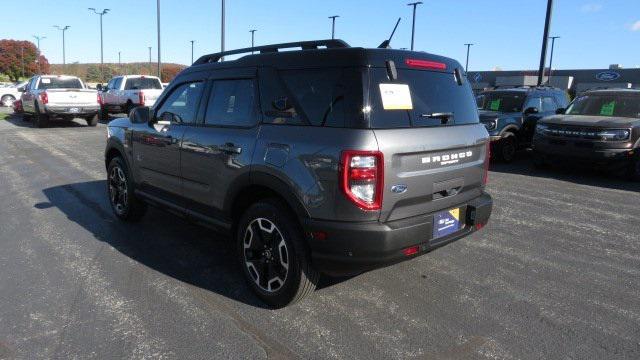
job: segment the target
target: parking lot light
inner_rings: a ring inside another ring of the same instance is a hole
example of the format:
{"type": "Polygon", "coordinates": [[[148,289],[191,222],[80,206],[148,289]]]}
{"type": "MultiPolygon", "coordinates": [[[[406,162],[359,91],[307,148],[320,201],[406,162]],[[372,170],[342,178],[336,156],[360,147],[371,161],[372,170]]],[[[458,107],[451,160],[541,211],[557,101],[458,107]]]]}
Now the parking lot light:
{"type": "Polygon", "coordinates": [[[71,27],[68,25],[63,26],[55,25],[54,26],[55,28],[62,31],[62,40],[63,60],[63,69],[67,68],[66,67],[65,44],[65,32],[71,27]]]}
{"type": "MultiPolygon", "coordinates": [[[[253,29],[248,31],[251,33],[251,47],[252,49],[254,48],[254,44],[255,32],[258,30],[253,29]]],[[[255,51],[252,51],[252,55],[254,52],[255,51]]]]}
{"type": "Polygon", "coordinates": [[[332,20],[332,24],[331,39],[335,39],[335,26],[336,18],[340,17],[339,15],[335,15],[333,16],[329,16],[328,18],[332,20]]]}
{"type": "Polygon", "coordinates": [[[470,47],[474,45],[473,43],[465,43],[467,44],[463,44],[467,47],[466,62],[465,68],[465,72],[468,72],[469,60],[470,51],[470,47]]]}
{"type": "Polygon", "coordinates": [[[550,57],[549,72],[548,79],[548,83],[550,82],[552,74],[552,67],[554,51],[555,44],[555,40],[560,38],[560,36],[550,36],[552,37],[548,37],[552,40],[552,43],[550,57]]]}
{"type": "Polygon", "coordinates": [[[46,38],[46,36],[39,36],[33,35],[37,42],[37,54],[36,58],[38,73],[39,74],[41,73],[40,64],[40,58],[39,60],[40,54],[40,41],[46,38]]]}
{"type": "Polygon", "coordinates": [[[414,49],[415,28],[416,14],[416,10],[417,6],[423,4],[423,2],[417,1],[419,2],[410,3],[406,5],[414,7],[413,8],[413,16],[412,25],[411,44],[411,51],[415,50],[414,49]]]}
{"type": "Polygon", "coordinates": [[[108,13],[111,9],[104,9],[100,11],[99,11],[94,8],[89,8],[87,9],[92,11],[96,14],[100,16],[100,42],[101,64],[100,68],[101,76],[101,81],[104,81],[104,77],[103,58],[103,16],[108,13]]]}

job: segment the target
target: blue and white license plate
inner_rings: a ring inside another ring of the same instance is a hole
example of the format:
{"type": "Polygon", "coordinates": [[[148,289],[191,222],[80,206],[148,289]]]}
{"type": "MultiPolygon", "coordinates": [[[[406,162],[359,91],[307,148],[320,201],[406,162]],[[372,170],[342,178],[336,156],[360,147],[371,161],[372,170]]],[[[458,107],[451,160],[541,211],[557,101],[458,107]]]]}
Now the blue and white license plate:
{"type": "Polygon", "coordinates": [[[461,213],[460,208],[456,208],[445,211],[439,212],[434,215],[433,228],[433,239],[435,239],[449,235],[454,233],[460,229],[461,225],[461,213]]]}
{"type": "Polygon", "coordinates": [[[76,107],[71,107],[73,108],[69,108],[68,111],[71,113],[79,113],[80,111],[80,109],[76,107]]]}

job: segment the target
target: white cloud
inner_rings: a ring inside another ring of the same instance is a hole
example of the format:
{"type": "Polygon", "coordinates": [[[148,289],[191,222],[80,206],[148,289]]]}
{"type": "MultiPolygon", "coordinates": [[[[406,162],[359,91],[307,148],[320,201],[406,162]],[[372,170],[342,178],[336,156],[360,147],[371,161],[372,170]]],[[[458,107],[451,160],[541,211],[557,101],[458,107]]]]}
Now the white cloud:
{"type": "Polygon", "coordinates": [[[601,4],[591,3],[587,3],[582,6],[580,10],[584,13],[593,13],[598,12],[603,9],[601,4]]]}
{"type": "Polygon", "coordinates": [[[640,31],[640,20],[637,21],[630,26],[630,30],[633,31],[640,31]]]}

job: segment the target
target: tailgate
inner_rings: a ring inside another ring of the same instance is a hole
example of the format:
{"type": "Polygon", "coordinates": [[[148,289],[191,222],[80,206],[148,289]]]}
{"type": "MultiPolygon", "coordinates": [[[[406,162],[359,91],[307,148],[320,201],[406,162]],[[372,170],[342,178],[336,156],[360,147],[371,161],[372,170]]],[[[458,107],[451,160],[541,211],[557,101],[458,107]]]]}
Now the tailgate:
{"type": "Polygon", "coordinates": [[[483,125],[479,124],[401,129],[374,129],[380,150],[383,154],[385,163],[383,200],[380,221],[391,221],[441,210],[445,210],[479,196],[482,192],[487,135],[483,125]]]}
{"type": "Polygon", "coordinates": [[[97,105],[97,91],[86,89],[50,89],[46,91],[48,96],[48,101],[50,105],[59,106],[80,106],[97,105]]]}
{"type": "Polygon", "coordinates": [[[153,106],[158,98],[161,94],[163,90],[149,89],[145,89],[147,90],[141,90],[144,95],[144,101],[146,106],[153,106]]]}

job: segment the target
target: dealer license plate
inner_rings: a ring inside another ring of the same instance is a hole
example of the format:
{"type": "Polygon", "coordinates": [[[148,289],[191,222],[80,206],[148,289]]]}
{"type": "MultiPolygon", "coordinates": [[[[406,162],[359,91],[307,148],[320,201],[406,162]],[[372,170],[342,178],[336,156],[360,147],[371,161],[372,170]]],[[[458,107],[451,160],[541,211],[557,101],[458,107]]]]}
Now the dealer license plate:
{"type": "Polygon", "coordinates": [[[461,225],[461,213],[460,208],[455,208],[445,211],[439,212],[434,215],[433,228],[433,239],[440,238],[454,233],[460,229],[461,225]]]}

